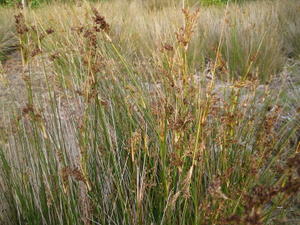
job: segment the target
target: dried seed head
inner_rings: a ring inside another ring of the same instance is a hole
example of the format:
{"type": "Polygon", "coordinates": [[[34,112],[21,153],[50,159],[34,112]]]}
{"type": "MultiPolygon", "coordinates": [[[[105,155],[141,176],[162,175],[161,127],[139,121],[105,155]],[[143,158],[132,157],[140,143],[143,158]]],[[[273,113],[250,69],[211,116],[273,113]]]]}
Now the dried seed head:
{"type": "Polygon", "coordinates": [[[184,15],[184,19],[185,23],[183,27],[176,33],[176,37],[179,44],[184,47],[185,51],[186,49],[187,51],[188,45],[192,37],[193,31],[194,33],[194,28],[196,24],[199,14],[199,9],[192,13],[188,10],[186,9],[182,9],[182,11],[184,15]]]}
{"type": "Polygon", "coordinates": [[[32,104],[26,104],[26,105],[22,110],[23,115],[26,115],[30,113],[34,113],[34,109],[32,104]]]}
{"type": "Polygon", "coordinates": [[[91,30],[89,30],[89,29],[85,31],[83,35],[84,39],[85,37],[88,42],[89,47],[94,48],[98,47],[97,46],[97,37],[95,33],[91,30]]]}
{"type": "Polygon", "coordinates": [[[54,33],[54,29],[50,28],[49,27],[46,31],[46,32],[48,35],[54,33]]]}
{"type": "Polygon", "coordinates": [[[22,12],[18,13],[20,14],[15,15],[15,18],[16,30],[19,35],[22,35],[28,32],[29,30],[30,29],[26,26],[25,22],[25,18],[22,12]]]}
{"type": "Polygon", "coordinates": [[[100,14],[96,8],[93,8],[92,10],[94,15],[93,20],[95,24],[94,28],[96,32],[100,32],[101,30],[105,32],[109,32],[110,28],[109,24],[106,21],[104,17],[100,15],[100,14]]]}
{"type": "Polygon", "coordinates": [[[86,183],[86,179],[81,171],[77,168],[76,168],[72,170],[70,175],[73,177],[74,177],[74,179],[78,181],[83,181],[81,182],[86,183]]]}
{"type": "Polygon", "coordinates": [[[39,47],[37,47],[34,49],[33,50],[31,53],[31,57],[33,57],[43,52],[42,51],[39,47]]]}
{"type": "Polygon", "coordinates": [[[173,51],[174,50],[173,46],[167,43],[163,44],[163,45],[161,49],[161,52],[168,51],[173,51]]]}
{"type": "Polygon", "coordinates": [[[32,104],[28,104],[28,102],[25,107],[22,109],[22,113],[24,117],[28,116],[32,117],[30,118],[36,121],[40,121],[42,118],[41,114],[37,112],[39,111],[35,110],[34,106],[32,104]]]}
{"type": "Polygon", "coordinates": [[[86,179],[83,174],[78,168],[72,169],[69,167],[64,167],[61,171],[61,175],[64,182],[66,182],[69,177],[71,177],[75,179],[77,181],[83,181],[81,182],[86,183],[86,179]]]}

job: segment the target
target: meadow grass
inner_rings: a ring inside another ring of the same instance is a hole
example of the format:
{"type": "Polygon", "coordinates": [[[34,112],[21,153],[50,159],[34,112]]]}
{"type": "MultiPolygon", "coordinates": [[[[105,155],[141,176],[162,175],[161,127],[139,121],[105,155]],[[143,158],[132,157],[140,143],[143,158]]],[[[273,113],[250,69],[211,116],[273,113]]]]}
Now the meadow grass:
{"type": "Polygon", "coordinates": [[[33,10],[16,11],[16,35],[19,39],[21,56],[24,68],[22,76],[26,85],[28,96],[23,108],[7,110],[6,121],[0,134],[0,197],[6,206],[0,216],[5,223],[38,225],[43,224],[245,224],[292,224],[295,218],[299,184],[299,103],[291,98],[297,96],[298,88],[286,90],[288,83],[295,86],[294,79],[283,69],[289,57],[297,60],[298,50],[297,39],[299,32],[297,12],[300,3],[291,0],[284,3],[280,1],[266,1],[239,5],[215,6],[200,9],[188,8],[181,10],[179,6],[166,6],[158,9],[150,8],[137,1],[128,4],[121,1],[104,2],[99,4],[63,5],[52,5],[33,10]],[[45,89],[41,92],[34,92],[30,69],[38,65],[42,71],[45,89]]]}
{"type": "MultiPolygon", "coordinates": [[[[279,1],[263,1],[258,4],[254,2],[241,5],[232,5],[228,8],[216,6],[202,8],[187,54],[187,59],[190,65],[197,70],[202,70],[215,60],[217,51],[219,47],[217,69],[223,71],[222,78],[227,79],[240,77],[257,78],[266,81],[274,74],[280,72],[285,63],[287,56],[299,55],[299,19],[297,15],[299,10],[299,3],[292,1],[285,2],[279,1]]],[[[121,49],[125,57],[129,57],[136,61],[145,61],[144,58],[155,58],[158,51],[164,43],[175,41],[175,33],[183,22],[183,17],[179,7],[166,7],[159,10],[151,10],[139,1],[125,2],[113,1],[96,5],[112,26],[112,37],[121,49]]],[[[50,26],[59,31],[71,32],[66,27],[76,27],[86,23],[87,19],[85,4],[81,7],[59,6],[39,9],[36,13],[38,22],[44,27],[50,26]],[[54,12],[45,16],[38,16],[46,10],[50,10],[54,12]],[[59,23],[55,22],[52,26],[51,21],[55,21],[59,18],[59,23]]],[[[65,36],[61,43],[56,41],[58,34],[51,37],[54,45],[64,44],[71,41],[77,48],[75,37],[65,36]]],[[[53,45],[48,47],[55,49],[53,45]]]]}

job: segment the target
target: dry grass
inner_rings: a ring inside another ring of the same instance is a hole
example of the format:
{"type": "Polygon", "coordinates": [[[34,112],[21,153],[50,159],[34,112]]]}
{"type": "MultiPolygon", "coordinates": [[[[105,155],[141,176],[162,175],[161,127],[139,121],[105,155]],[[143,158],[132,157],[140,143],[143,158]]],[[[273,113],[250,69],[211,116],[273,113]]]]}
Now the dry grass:
{"type": "Polygon", "coordinates": [[[0,16],[1,14],[0,21],[0,61],[4,60],[7,54],[12,51],[16,49],[17,42],[17,38],[15,36],[14,31],[13,14],[13,10],[5,9],[1,9],[0,7],[0,16]]]}
{"type": "MultiPolygon", "coordinates": [[[[267,81],[271,75],[280,72],[286,60],[287,56],[299,54],[298,38],[299,40],[299,19],[297,15],[299,11],[299,3],[295,1],[284,2],[280,1],[271,2],[263,1],[258,4],[253,2],[237,6],[232,5],[227,9],[223,7],[215,7],[201,8],[199,19],[188,54],[189,63],[196,69],[201,70],[206,67],[208,61],[213,61],[216,57],[216,50],[221,39],[219,62],[219,69],[227,72],[221,75],[227,79],[239,77],[258,78],[267,81]]],[[[129,4],[125,2],[114,1],[95,5],[108,20],[112,28],[112,38],[119,45],[126,56],[139,61],[145,61],[144,58],[154,57],[165,42],[174,42],[175,33],[182,22],[183,18],[180,7],[165,7],[160,10],[149,10],[137,1],[133,1],[129,4]]],[[[52,15],[40,16],[47,7],[36,12],[37,19],[43,26],[53,26],[59,32],[64,32],[62,43],[72,40],[76,47],[76,40],[68,36],[69,28],[85,24],[88,19],[85,14],[90,6],[84,4],[80,7],[51,6],[52,15]],[[60,23],[51,24],[51,20],[56,22],[59,18],[60,23]]],[[[53,42],[57,45],[57,39],[53,42]]]]}

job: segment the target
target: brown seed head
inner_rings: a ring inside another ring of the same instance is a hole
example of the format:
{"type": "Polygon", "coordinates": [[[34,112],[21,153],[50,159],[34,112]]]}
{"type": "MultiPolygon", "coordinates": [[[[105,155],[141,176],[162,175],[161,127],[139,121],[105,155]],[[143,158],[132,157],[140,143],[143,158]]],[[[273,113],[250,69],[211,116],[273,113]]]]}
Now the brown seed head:
{"type": "Polygon", "coordinates": [[[165,51],[173,51],[174,50],[173,46],[167,43],[166,43],[162,46],[161,50],[162,52],[165,51]]]}
{"type": "Polygon", "coordinates": [[[15,18],[16,30],[19,35],[22,35],[28,32],[29,30],[30,29],[26,26],[25,22],[25,18],[22,12],[18,13],[20,14],[15,15],[15,18]]]}
{"type": "Polygon", "coordinates": [[[54,33],[54,29],[50,28],[49,27],[46,31],[46,35],[47,33],[48,35],[54,33]]]}
{"type": "Polygon", "coordinates": [[[95,24],[94,28],[96,32],[100,32],[101,30],[105,32],[109,32],[110,28],[109,24],[106,21],[104,17],[100,15],[100,14],[96,8],[93,8],[92,10],[94,15],[93,20],[95,24]]]}

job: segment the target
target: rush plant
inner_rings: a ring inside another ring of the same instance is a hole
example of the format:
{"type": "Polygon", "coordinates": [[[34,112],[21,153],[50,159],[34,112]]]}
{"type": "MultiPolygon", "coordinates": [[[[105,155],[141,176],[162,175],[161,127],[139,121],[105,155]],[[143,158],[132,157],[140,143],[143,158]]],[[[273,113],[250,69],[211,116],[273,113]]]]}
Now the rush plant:
{"type": "Polygon", "coordinates": [[[256,74],[248,75],[261,69],[253,57],[267,52],[267,44],[261,36],[243,40],[237,27],[229,26],[224,15],[218,35],[201,33],[203,39],[197,39],[201,18],[207,18],[201,10],[185,8],[176,14],[173,8],[152,13],[140,5],[132,2],[131,9],[139,19],[140,23],[133,19],[121,2],[98,5],[84,4],[80,6],[55,6],[46,21],[40,14],[47,8],[34,11],[17,11],[15,19],[24,68],[22,76],[28,92],[27,102],[20,108],[11,111],[5,115],[8,121],[0,132],[0,199],[5,203],[0,218],[8,224],[56,225],[61,224],[182,224],[278,224],[288,217],[294,201],[299,194],[299,114],[280,98],[285,91],[284,82],[278,78],[274,80],[266,70],[267,83],[256,74]],[[42,72],[44,90],[36,91],[32,82],[32,69],[38,65],[42,72]],[[105,7],[113,7],[122,9],[109,17],[101,14],[105,7]],[[175,14],[174,25],[165,24],[165,17],[171,19],[175,14]],[[206,53],[202,63],[198,64],[201,49],[206,53]],[[207,46],[201,47],[203,43],[213,43],[213,50],[207,46]],[[136,46],[135,51],[130,51],[129,46],[136,46]],[[143,24],[147,17],[150,22],[143,24]]]}

